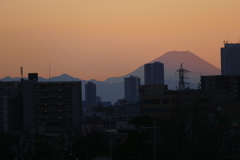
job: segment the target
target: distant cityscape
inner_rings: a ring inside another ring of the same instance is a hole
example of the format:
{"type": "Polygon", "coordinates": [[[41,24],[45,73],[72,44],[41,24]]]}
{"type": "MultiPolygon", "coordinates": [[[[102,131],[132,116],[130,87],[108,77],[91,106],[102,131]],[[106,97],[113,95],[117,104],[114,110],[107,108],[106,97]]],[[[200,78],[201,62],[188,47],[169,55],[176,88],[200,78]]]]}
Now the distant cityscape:
{"type": "MultiPolygon", "coordinates": [[[[198,71],[194,68],[189,68],[185,61],[173,65],[167,65],[162,61],[154,60],[145,64],[134,72],[122,77],[110,78],[103,82],[99,82],[95,80],[85,81],[65,75],[72,80],[57,80],[53,77],[47,80],[41,79],[37,73],[28,73],[28,79],[24,78],[24,68],[20,68],[20,79],[7,79],[0,81],[0,131],[6,141],[1,142],[8,147],[4,154],[10,159],[55,159],[92,159],[96,160],[117,159],[158,159],[190,159],[197,159],[195,155],[202,159],[240,159],[240,62],[240,43],[225,43],[220,53],[221,61],[221,72],[206,62],[201,61],[189,52],[181,53],[185,56],[193,57],[191,66],[202,66],[207,68],[198,71]],[[128,147],[129,153],[125,151],[128,147]],[[138,146],[132,145],[140,143],[138,146]]],[[[161,58],[171,59],[175,52],[169,52],[161,58]]],[[[171,61],[176,62],[177,57],[171,61]]]]}

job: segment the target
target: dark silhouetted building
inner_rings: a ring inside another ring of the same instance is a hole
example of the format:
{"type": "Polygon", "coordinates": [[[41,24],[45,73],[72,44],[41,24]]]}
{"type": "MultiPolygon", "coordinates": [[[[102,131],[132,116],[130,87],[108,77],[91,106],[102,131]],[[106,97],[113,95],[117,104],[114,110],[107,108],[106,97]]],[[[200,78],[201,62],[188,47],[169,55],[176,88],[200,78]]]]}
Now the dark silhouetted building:
{"type": "Polygon", "coordinates": [[[80,125],[82,109],[82,104],[81,83],[80,81],[74,82],[39,82],[30,80],[30,81],[22,81],[23,106],[23,110],[24,120],[23,122],[25,130],[30,131],[34,130],[40,132],[46,126],[48,126],[48,131],[50,126],[54,128],[59,127],[80,129],[80,125]],[[53,126],[56,124],[58,126],[53,126]]]}
{"type": "Polygon", "coordinates": [[[215,115],[216,117],[220,116],[221,117],[225,117],[233,119],[237,119],[240,118],[240,109],[238,103],[234,103],[234,99],[231,94],[229,94],[219,91],[207,90],[201,89],[203,90],[193,90],[189,89],[183,90],[167,90],[167,85],[144,85],[140,87],[141,112],[142,115],[148,115],[154,117],[166,117],[171,118],[177,115],[184,115],[188,114],[189,116],[194,114],[199,115],[206,115],[211,116],[215,115]]]}
{"type": "Polygon", "coordinates": [[[140,78],[136,76],[129,76],[131,77],[124,78],[125,92],[125,99],[129,102],[134,102],[139,101],[139,90],[140,82],[140,78]]]}
{"type": "Polygon", "coordinates": [[[224,46],[224,48],[221,48],[221,74],[224,75],[240,75],[240,43],[226,43],[224,46]]]}
{"type": "Polygon", "coordinates": [[[96,97],[97,99],[96,92],[96,84],[92,82],[89,82],[85,84],[85,99],[86,107],[96,106],[97,105],[97,101],[96,97]]]}
{"type": "Polygon", "coordinates": [[[145,85],[164,85],[164,64],[160,62],[156,62],[152,63],[149,63],[144,65],[144,77],[145,85]]]}
{"type": "Polygon", "coordinates": [[[204,90],[208,91],[210,93],[217,92],[221,93],[220,92],[228,94],[230,94],[236,101],[240,101],[240,75],[238,76],[222,75],[219,75],[215,76],[201,76],[201,89],[204,90]]]}
{"type": "Polygon", "coordinates": [[[28,73],[28,80],[31,81],[38,81],[38,73],[28,73]]]}

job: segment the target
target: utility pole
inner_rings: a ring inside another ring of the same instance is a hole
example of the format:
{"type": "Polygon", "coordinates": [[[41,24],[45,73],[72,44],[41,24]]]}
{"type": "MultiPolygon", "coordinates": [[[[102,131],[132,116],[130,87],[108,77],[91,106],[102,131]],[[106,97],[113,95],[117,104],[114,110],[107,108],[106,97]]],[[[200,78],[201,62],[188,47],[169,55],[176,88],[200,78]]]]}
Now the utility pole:
{"type": "Polygon", "coordinates": [[[154,127],[142,127],[140,128],[147,129],[153,129],[154,131],[154,141],[153,139],[154,143],[153,141],[154,145],[153,149],[154,153],[154,160],[156,160],[156,129],[161,129],[161,127],[156,127],[156,120],[154,120],[154,127]]]}
{"type": "Polygon", "coordinates": [[[154,160],[156,160],[156,122],[155,124],[156,121],[154,119],[154,160]]]}
{"type": "Polygon", "coordinates": [[[111,131],[112,133],[111,124],[111,120],[109,124],[110,128],[110,160],[112,160],[112,136],[111,131]]]}

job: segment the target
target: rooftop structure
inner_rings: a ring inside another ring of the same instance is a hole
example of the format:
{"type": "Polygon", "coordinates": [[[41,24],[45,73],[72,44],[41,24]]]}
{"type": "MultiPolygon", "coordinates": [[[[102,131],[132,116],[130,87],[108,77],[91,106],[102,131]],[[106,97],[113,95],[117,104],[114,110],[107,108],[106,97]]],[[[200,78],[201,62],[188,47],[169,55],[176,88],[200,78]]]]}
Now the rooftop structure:
{"type": "Polygon", "coordinates": [[[240,43],[225,43],[223,48],[221,48],[221,74],[224,75],[240,75],[240,43]]]}

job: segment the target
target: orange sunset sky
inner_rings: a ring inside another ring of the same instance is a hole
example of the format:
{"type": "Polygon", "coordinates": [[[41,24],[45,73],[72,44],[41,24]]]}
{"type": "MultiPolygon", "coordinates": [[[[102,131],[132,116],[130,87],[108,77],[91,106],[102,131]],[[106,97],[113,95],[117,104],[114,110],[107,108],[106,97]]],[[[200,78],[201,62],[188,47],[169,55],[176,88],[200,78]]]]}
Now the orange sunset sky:
{"type": "Polygon", "coordinates": [[[48,78],[49,59],[51,62],[51,76],[57,76],[64,73],[85,80],[93,79],[100,80],[104,80],[109,77],[121,76],[131,72],[140,66],[172,50],[183,51],[187,50],[197,55],[219,68],[220,68],[220,47],[223,47],[224,40],[235,43],[240,42],[240,0],[0,0],[0,79],[7,76],[16,77],[20,77],[20,67],[24,66],[24,74],[25,78],[29,72],[38,72],[40,76],[48,78]]]}

